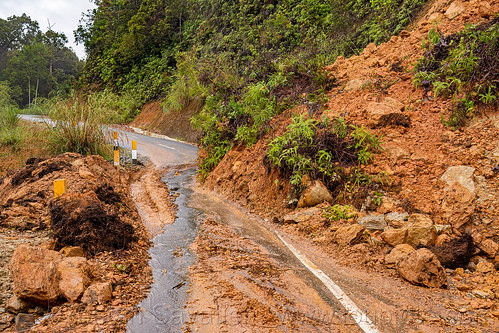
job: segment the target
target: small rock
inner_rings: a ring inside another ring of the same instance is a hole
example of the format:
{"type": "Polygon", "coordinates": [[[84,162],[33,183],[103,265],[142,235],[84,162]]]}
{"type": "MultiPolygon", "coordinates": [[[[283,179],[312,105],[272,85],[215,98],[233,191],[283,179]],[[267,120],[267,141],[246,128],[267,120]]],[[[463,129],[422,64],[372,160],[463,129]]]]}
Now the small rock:
{"type": "Polygon", "coordinates": [[[475,289],[470,293],[474,296],[472,297],[483,299],[492,299],[494,298],[494,294],[492,291],[488,290],[479,290],[475,289]]]}
{"type": "Polygon", "coordinates": [[[0,313],[0,330],[3,330],[11,325],[14,320],[15,316],[13,314],[9,313],[0,313]]]}
{"type": "Polygon", "coordinates": [[[314,208],[310,208],[298,211],[292,212],[288,214],[286,214],[283,218],[283,222],[286,223],[300,223],[305,222],[316,216],[321,216],[323,211],[319,208],[312,207],[314,208]]]}
{"type": "Polygon", "coordinates": [[[356,90],[360,89],[368,84],[369,84],[370,81],[366,79],[351,79],[346,85],[344,89],[344,91],[349,91],[356,90]]]}
{"type": "Polygon", "coordinates": [[[95,283],[90,286],[85,291],[81,300],[83,303],[90,304],[102,304],[112,299],[112,285],[106,281],[102,283],[95,283]]]}
{"type": "Polygon", "coordinates": [[[445,243],[449,242],[451,239],[451,237],[447,234],[442,234],[438,236],[437,237],[435,241],[435,246],[439,246],[444,244],[445,243]]]}
{"type": "Polygon", "coordinates": [[[397,245],[405,243],[405,242],[407,235],[407,228],[403,228],[399,229],[390,229],[386,230],[380,235],[383,240],[384,241],[388,244],[392,246],[397,246],[397,245]]]}
{"type": "Polygon", "coordinates": [[[20,313],[16,316],[15,321],[15,328],[16,332],[23,332],[27,331],[32,327],[35,325],[36,318],[35,316],[31,314],[20,313]]]}
{"type": "Polygon", "coordinates": [[[13,313],[13,314],[17,314],[25,311],[31,307],[31,304],[20,299],[15,295],[13,295],[7,302],[5,307],[7,311],[13,313]]]}
{"type": "Polygon", "coordinates": [[[364,226],[369,230],[383,230],[387,227],[387,223],[385,222],[384,215],[380,214],[381,215],[369,215],[359,218],[358,221],[359,224],[364,226]]]}
{"type": "Polygon", "coordinates": [[[469,223],[473,214],[475,211],[475,196],[466,188],[459,183],[456,182],[444,189],[444,197],[442,205],[443,217],[446,222],[454,227],[454,228],[459,229],[469,223]]]}
{"type": "Polygon", "coordinates": [[[476,266],[475,270],[476,272],[486,274],[491,272],[494,271],[494,264],[490,262],[484,261],[477,263],[476,266]]]}
{"type": "Polygon", "coordinates": [[[466,9],[465,5],[462,3],[457,1],[453,1],[446,11],[444,15],[449,19],[451,20],[463,13],[466,9]]]}
{"type": "Polygon", "coordinates": [[[382,102],[370,102],[366,108],[366,112],[369,118],[370,125],[378,125],[382,119],[394,114],[401,114],[401,110],[404,106],[403,104],[397,101],[392,98],[387,98],[382,102]]]}
{"type": "Polygon", "coordinates": [[[407,225],[407,221],[409,217],[409,214],[405,213],[394,212],[385,215],[385,220],[388,224],[390,226],[394,228],[401,228],[407,225]]]}
{"type": "Polygon", "coordinates": [[[450,187],[456,182],[457,182],[470,191],[471,195],[475,193],[475,185],[473,177],[475,170],[475,168],[468,166],[460,165],[462,166],[454,166],[447,169],[440,179],[450,187]]]}
{"type": "Polygon", "coordinates": [[[456,288],[461,291],[465,292],[470,291],[472,287],[468,284],[464,283],[460,283],[458,284],[457,284],[456,288]]]}
{"type": "Polygon", "coordinates": [[[404,257],[410,253],[415,251],[415,249],[411,246],[407,244],[400,244],[396,246],[385,256],[384,261],[387,267],[395,268],[396,267],[398,262],[404,257]]]}
{"type": "Polygon", "coordinates": [[[78,300],[90,283],[90,270],[86,259],[82,257],[66,257],[58,263],[58,270],[60,278],[59,284],[59,288],[62,294],[70,301],[74,302],[78,300]]]}
{"type": "Polygon", "coordinates": [[[490,258],[494,258],[499,250],[499,246],[496,242],[491,239],[485,239],[477,246],[490,258]]]}
{"type": "Polygon", "coordinates": [[[63,247],[59,252],[65,256],[68,257],[84,257],[84,249],[78,246],[65,246],[67,247],[63,247]]]}
{"type": "Polygon", "coordinates": [[[402,277],[413,284],[436,288],[442,288],[447,286],[447,276],[444,269],[441,265],[436,256],[429,250],[425,248],[421,248],[408,254],[400,259],[397,265],[397,270],[402,277]]]}
{"type": "Polygon", "coordinates": [[[320,181],[316,180],[311,186],[307,188],[301,196],[298,203],[297,208],[306,207],[311,207],[319,204],[323,202],[332,202],[333,198],[330,192],[324,184],[320,181]]]}
{"type": "Polygon", "coordinates": [[[428,216],[421,214],[412,214],[409,218],[409,222],[410,224],[408,228],[406,242],[415,248],[422,246],[430,246],[434,244],[437,237],[437,233],[432,221],[428,216]]]}
{"type": "Polygon", "coordinates": [[[352,224],[354,225],[343,226],[337,229],[334,237],[336,242],[341,246],[350,245],[358,244],[361,240],[364,232],[366,228],[364,226],[357,224],[352,224]]]}

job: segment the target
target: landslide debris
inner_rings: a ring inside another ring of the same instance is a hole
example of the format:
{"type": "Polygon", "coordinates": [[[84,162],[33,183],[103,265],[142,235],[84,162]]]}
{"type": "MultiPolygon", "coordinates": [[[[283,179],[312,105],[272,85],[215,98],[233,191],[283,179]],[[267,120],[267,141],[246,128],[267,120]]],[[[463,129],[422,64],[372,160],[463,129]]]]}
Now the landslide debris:
{"type": "MultiPolygon", "coordinates": [[[[111,212],[106,209],[105,204],[100,200],[95,192],[92,191],[84,193],[70,193],[60,196],[50,203],[50,211],[51,221],[50,226],[55,238],[60,245],[80,246],[87,251],[93,253],[100,251],[127,248],[132,241],[136,240],[134,233],[134,228],[130,224],[122,222],[117,214],[111,212]]],[[[110,195],[109,199],[114,198],[110,195]]]]}
{"type": "Polygon", "coordinates": [[[15,322],[28,318],[27,327],[33,326],[37,317],[44,316],[42,321],[30,330],[39,332],[59,332],[64,331],[85,332],[97,330],[123,331],[127,321],[138,311],[134,306],[147,294],[152,279],[148,259],[149,238],[130,195],[131,172],[127,170],[118,170],[99,156],[83,156],[78,154],[68,153],[46,159],[29,159],[24,167],[10,172],[0,180],[0,205],[1,267],[10,268],[10,272],[5,269],[0,270],[0,307],[7,309],[0,328],[14,329],[15,322]],[[54,199],[53,181],[57,179],[65,179],[67,186],[65,194],[54,199]]]}

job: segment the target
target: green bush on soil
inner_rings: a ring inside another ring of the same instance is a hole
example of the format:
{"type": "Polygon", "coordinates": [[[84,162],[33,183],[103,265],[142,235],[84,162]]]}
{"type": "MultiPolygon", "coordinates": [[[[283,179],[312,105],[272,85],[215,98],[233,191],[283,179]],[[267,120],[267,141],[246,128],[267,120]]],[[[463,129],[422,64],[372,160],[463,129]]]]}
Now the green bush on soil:
{"type": "Polygon", "coordinates": [[[423,86],[426,92],[432,90],[435,97],[452,98],[453,105],[450,115],[447,120],[443,119],[444,124],[453,128],[462,126],[485,106],[498,104],[499,73],[499,16],[493,20],[480,26],[468,25],[462,31],[452,35],[444,36],[437,29],[432,29],[428,35],[428,39],[423,45],[426,50],[422,58],[417,62],[414,83],[418,86],[423,86]]]}
{"type": "Polygon", "coordinates": [[[372,157],[372,154],[380,150],[380,137],[376,137],[363,127],[359,127],[346,123],[342,117],[332,120],[326,118],[320,122],[314,119],[306,119],[302,116],[294,117],[284,134],[271,141],[268,145],[267,160],[270,166],[277,167],[283,176],[289,179],[295,190],[296,195],[303,190],[302,179],[306,175],[313,179],[320,179],[334,194],[338,195],[347,188],[350,193],[355,192],[355,188],[371,184],[374,180],[360,171],[361,164],[367,164],[372,157]]]}

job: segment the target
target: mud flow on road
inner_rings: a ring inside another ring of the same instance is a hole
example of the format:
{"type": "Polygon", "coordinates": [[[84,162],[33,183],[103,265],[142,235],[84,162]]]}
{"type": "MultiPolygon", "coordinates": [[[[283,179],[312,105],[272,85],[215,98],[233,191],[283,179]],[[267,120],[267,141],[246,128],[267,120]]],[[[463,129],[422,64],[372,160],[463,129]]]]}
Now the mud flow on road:
{"type": "Polygon", "coordinates": [[[153,239],[154,246],[149,250],[151,258],[150,263],[153,274],[153,282],[149,296],[139,305],[140,311],[127,325],[127,332],[146,332],[151,333],[158,332],[180,332],[186,317],[184,310],[184,305],[187,299],[187,291],[189,287],[188,274],[188,267],[195,262],[194,256],[188,246],[195,240],[198,225],[196,213],[193,209],[187,206],[193,191],[196,170],[192,168],[181,171],[173,170],[164,175],[163,179],[168,185],[171,190],[175,191],[177,196],[175,202],[178,206],[176,219],[174,223],[165,225],[162,232],[153,239]]]}

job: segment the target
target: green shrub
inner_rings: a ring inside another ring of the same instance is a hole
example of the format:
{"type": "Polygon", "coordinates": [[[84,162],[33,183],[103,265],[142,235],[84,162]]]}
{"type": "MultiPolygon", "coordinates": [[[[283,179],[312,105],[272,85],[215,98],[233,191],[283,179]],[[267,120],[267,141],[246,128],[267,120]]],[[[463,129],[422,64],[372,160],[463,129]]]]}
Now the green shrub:
{"type": "Polygon", "coordinates": [[[354,186],[362,186],[369,182],[365,182],[355,168],[370,161],[372,154],[380,150],[380,137],[376,137],[364,128],[346,124],[344,118],[338,118],[333,120],[325,119],[321,122],[314,119],[306,119],[302,116],[294,117],[284,134],[274,139],[268,144],[267,159],[270,165],[279,169],[284,177],[288,177],[297,194],[302,190],[302,179],[306,175],[313,179],[320,179],[332,192],[337,191],[340,186],[349,183],[354,183],[354,186]],[[354,168],[353,172],[347,172],[346,168],[354,168]]]}
{"type": "Polygon", "coordinates": [[[462,126],[479,111],[480,107],[488,105],[497,104],[499,73],[499,17],[479,26],[467,25],[463,31],[449,36],[443,36],[435,29],[430,30],[427,41],[422,42],[425,52],[422,58],[417,62],[414,84],[418,86],[424,85],[426,90],[429,90],[428,85],[430,85],[435,97],[451,98],[453,103],[450,115],[447,120],[442,118],[443,123],[451,127],[458,127],[462,126]]]}
{"type": "Polygon", "coordinates": [[[99,95],[90,95],[85,99],[73,93],[70,99],[66,99],[54,98],[51,102],[51,111],[49,115],[51,119],[55,122],[54,126],[48,124],[49,138],[49,150],[57,154],[67,152],[73,152],[85,155],[96,154],[109,158],[111,154],[110,144],[109,146],[110,138],[103,126],[110,119],[109,110],[104,107],[106,103],[102,99],[99,95]]]}

